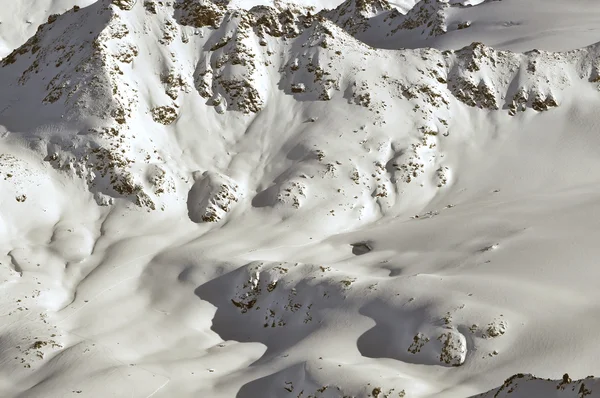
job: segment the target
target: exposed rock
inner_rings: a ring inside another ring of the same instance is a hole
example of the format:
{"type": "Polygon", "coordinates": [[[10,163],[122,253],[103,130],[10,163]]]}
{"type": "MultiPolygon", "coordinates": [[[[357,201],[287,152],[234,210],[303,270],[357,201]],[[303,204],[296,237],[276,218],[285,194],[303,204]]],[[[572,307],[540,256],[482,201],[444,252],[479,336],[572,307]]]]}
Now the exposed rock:
{"type": "Polygon", "coordinates": [[[497,337],[498,337],[505,334],[507,329],[507,325],[506,321],[502,320],[495,320],[489,324],[486,330],[487,336],[492,338],[497,337]]]}
{"type": "Polygon", "coordinates": [[[314,20],[314,16],[310,14],[299,13],[298,10],[285,9],[281,10],[276,10],[275,8],[266,6],[255,6],[248,11],[253,17],[253,23],[256,33],[259,37],[265,37],[266,35],[277,38],[281,37],[290,38],[295,38],[305,29],[311,26],[314,20]]]}
{"type": "Polygon", "coordinates": [[[428,337],[421,333],[417,333],[414,337],[412,342],[408,349],[408,353],[415,354],[420,353],[423,348],[430,340],[428,337]]]}
{"type": "Polygon", "coordinates": [[[242,196],[238,184],[227,176],[217,173],[207,171],[198,179],[190,191],[188,198],[188,210],[190,219],[195,222],[217,222],[223,219],[232,209],[242,196]]]}
{"type": "Polygon", "coordinates": [[[328,12],[324,12],[323,15],[348,32],[353,35],[360,32],[364,32],[370,27],[369,20],[381,14],[395,9],[385,0],[346,0],[334,10],[328,12]]]}
{"type": "Polygon", "coordinates": [[[122,10],[123,10],[127,11],[132,9],[135,5],[137,1],[138,0],[112,0],[112,4],[116,5],[118,7],[122,10]]]}
{"type": "Polygon", "coordinates": [[[206,26],[217,28],[220,24],[224,13],[223,9],[211,1],[193,0],[183,0],[183,1],[175,3],[176,11],[175,15],[180,24],[187,26],[192,26],[198,28],[206,26]]]}
{"type": "Polygon", "coordinates": [[[440,362],[453,366],[459,366],[463,364],[466,358],[467,350],[466,338],[460,333],[454,330],[449,330],[443,333],[438,337],[438,341],[442,344],[440,352],[440,362]]]}
{"type": "Polygon", "coordinates": [[[529,398],[533,396],[542,396],[546,397],[555,396],[578,398],[584,398],[588,396],[596,396],[592,393],[599,388],[599,379],[592,376],[579,380],[572,380],[568,374],[564,374],[561,380],[555,380],[539,378],[532,375],[519,373],[510,377],[499,387],[482,394],[472,397],[485,398],[502,397],[525,398],[529,398]]]}
{"type": "Polygon", "coordinates": [[[552,95],[545,96],[545,94],[537,93],[533,99],[531,106],[535,110],[539,112],[547,111],[548,109],[559,106],[558,104],[552,95]]]}
{"type": "MultiPolygon", "coordinates": [[[[128,124],[135,117],[143,117],[149,108],[153,120],[161,125],[173,124],[184,107],[180,95],[190,92],[186,99],[200,96],[220,114],[234,110],[248,115],[260,113],[277,89],[288,95],[299,94],[297,100],[326,101],[339,96],[376,114],[387,112],[385,101],[407,101],[420,118],[414,127],[414,138],[402,148],[396,148],[384,159],[385,173],[353,166],[346,169],[330,161],[311,172],[324,179],[341,175],[350,176],[353,188],[367,186],[372,201],[381,206],[390,201],[408,184],[415,186],[426,184],[439,188],[452,182],[450,170],[440,161],[438,145],[450,132],[454,107],[465,105],[492,111],[503,109],[512,115],[525,111],[547,112],[562,103],[563,92],[572,86],[577,75],[584,82],[594,82],[598,75],[598,50],[595,46],[565,53],[532,51],[522,54],[494,50],[481,43],[474,43],[460,50],[440,52],[434,49],[400,50],[395,51],[403,65],[418,65],[418,72],[392,76],[388,73],[372,81],[344,61],[346,55],[364,58],[370,63],[378,63],[379,52],[350,36],[371,27],[389,26],[435,34],[445,29],[445,14],[451,5],[445,1],[424,0],[405,17],[384,1],[348,0],[334,10],[313,14],[307,9],[294,6],[254,7],[250,10],[227,9],[222,2],[187,0],[172,2],[143,1],[146,12],[125,12],[137,3],[127,0],[97,3],[50,17],[28,41],[1,61],[7,76],[17,76],[11,95],[20,98],[36,91],[30,87],[44,87],[36,101],[49,109],[46,124],[68,123],[86,118],[91,124],[88,130],[60,138],[56,148],[49,150],[47,160],[55,167],[83,178],[94,193],[150,204],[160,188],[143,188],[147,177],[132,165],[159,161],[155,146],[150,139],[134,140],[128,124]],[[168,52],[174,44],[205,49],[191,62],[178,60],[174,52],[166,56],[165,63],[156,67],[164,92],[174,103],[153,108],[154,102],[139,104],[144,82],[132,72],[138,59],[148,57],[139,44],[139,37],[153,30],[168,52]],[[280,50],[285,55],[278,71],[275,67],[280,50]],[[144,25],[135,20],[141,15],[145,20],[144,25]]],[[[290,177],[269,192],[268,205],[298,209],[313,200],[305,195],[310,185],[290,177]]],[[[384,116],[374,116],[374,122],[384,123],[384,116]]]]}
{"type": "Polygon", "coordinates": [[[401,30],[415,30],[420,29],[423,36],[440,36],[447,32],[447,28],[445,18],[445,12],[450,7],[449,0],[421,0],[401,19],[399,25],[390,32],[394,34],[401,30]]]}
{"type": "Polygon", "coordinates": [[[177,112],[175,108],[170,106],[161,106],[152,109],[151,112],[153,120],[158,123],[165,125],[169,125],[175,121],[177,117],[177,112]]]}
{"type": "Polygon", "coordinates": [[[305,92],[306,88],[304,84],[302,83],[298,83],[296,84],[292,84],[291,87],[291,91],[294,93],[300,93],[305,92]]]}
{"type": "Polygon", "coordinates": [[[373,250],[369,243],[365,242],[358,242],[360,243],[355,243],[351,244],[352,248],[352,253],[355,255],[361,255],[369,253],[369,252],[373,250]]]}

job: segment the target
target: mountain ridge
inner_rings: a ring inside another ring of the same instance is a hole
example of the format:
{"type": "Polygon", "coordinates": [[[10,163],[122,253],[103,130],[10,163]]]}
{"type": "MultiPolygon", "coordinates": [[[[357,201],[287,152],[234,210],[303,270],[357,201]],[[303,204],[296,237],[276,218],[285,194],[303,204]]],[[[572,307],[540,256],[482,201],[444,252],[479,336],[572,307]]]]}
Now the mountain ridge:
{"type": "MultiPolygon", "coordinates": [[[[422,125],[415,127],[425,136],[447,135],[449,119],[432,118],[433,110],[440,116],[440,109],[451,110],[450,97],[467,106],[491,110],[507,110],[510,115],[530,109],[540,112],[559,106],[561,93],[570,86],[576,71],[580,80],[597,80],[596,45],[562,54],[534,51],[521,55],[504,51],[496,51],[477,42],[458,51],[418,50],[395,50],[402,60],[422,58],[426,66],[411,78],[383,75],[383,81],[368,82],[350,78],[339,48],[346,54],[362,52],[377,60],[376,50],[356,40],[320,14],[314,16],[289,10],[279,12],[265,7],[233,11],[186,1],[168,6],[165,10],[172,18],[156,33],[158,47],[171,67],[156,65],[164,71],[151,79],[164,88],[162,104],[139,103],[139,89],[144,83],[132,76],[132,68],[141,49],[136,42],[153,25],[156,30],[155,7],[130,2],[121,8],[100,2],[84,9],[74,8],[62,17],[53,15],[29,41],[2,60],[2,76],[21,74],[17,82],[10,83],[16,90],[12,97],[18,98],[28,85],[46,84],[41,107],[51,109],[61,103],[66,107],[45,123],[61,125],[86,118],[103,122],[90,127],[86,133],[88,149],[61,159],[58,150],[43,155],[59,168],[69,165],[93,187],[100,185],[97,191],[98,201],[109,204],[114,197],[132,197],[138,205],[152,209],[164,208],[157,196],[174,188],[173,178],[158,165],[152,173],[153,193],[131,170],[131,165],[157,158],[155,144],[138,140],[134,145],[143,144],[138,155],[132,154],[130,133],[126,133],[130,118],[147,118],[148,111],[158,128],[176,123],[179,116],[178,95],[189,96],[195,92],[219,113],[234,111],[249,114],[260,112],[275,84],[285,94],[301,101],[326,101],[344,92],[350,102],[367,108],[377,116],[385,105],[369,91],[372,84],[387,86],[388,94],[404,101],[416,101],[417,113],[424,113],[422,125]],[[201,45],[206,49],[193,68],[186,71],[183,63],[176,61],[169,49],[176,41],[178,47],[201,45]],[[84,37],[83,32],[74,32],[79,22],[97,15],[104,16],[104,22],[94,21],[99,27],[84,44],[65,43],[60,37],[84,37]],[[292,55],[279,66],[274,60],[277,45],[291,49],[292,55]],[[144,26],[142,31],[122,19],[130,13],[144,26]],[[43,65],[58,71],[50,78],[38,72],[43,65]],[[190,29],[206,28],[207,39],[190,29]],[[576,68],[574,72],[566,73],[567,68],[576,68]]],[[[379,1],[370,5],[381,12],[392,7],[379,1]]],[[[352,0],[347,0],[337,10],[347,9],[352,0]]]]}
{"type": "Polygon", "coordinates": [[[595,368],[595,245],[597,193],[596,114],[600,76],[600,44],[562,52],[536,50],[521,52],[496,49],[479,41],[449,50],[419,46],[459,34],[479,36],[478,22],[462,16],[501,3],[422,0],[405,14],[384,0],[347,0],[331,11],[308,5],[234,3],[190,0],[167,1],[103,0],[50,15],[34,36],[0,61],[0,192],[0,300],[0,306],[8,321],[0,329],[0,344],[9,377],[0,376],[0,391],[7,396],[96,395],[251,397],[371,397],[562,396],[594,396],[596,379],[581,379],[595,368]],[[549,379],[518,373],[523,369],[549,379]],[[411,48],[398,47],[414,38],[411,48]]]}

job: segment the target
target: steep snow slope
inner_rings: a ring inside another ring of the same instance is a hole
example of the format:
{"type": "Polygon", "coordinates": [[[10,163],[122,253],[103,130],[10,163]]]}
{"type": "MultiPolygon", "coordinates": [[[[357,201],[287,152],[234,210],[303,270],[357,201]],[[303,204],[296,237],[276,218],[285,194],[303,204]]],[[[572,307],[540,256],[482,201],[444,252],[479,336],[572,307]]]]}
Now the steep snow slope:
{"type": "MultiPolygon", "coordinates": [[[[34,35],[0,61],[0,231],[3,323],[1,329],[2,396],[211,396],[215,397],[470,396],[495,388],[547,397],[566,371],[577,380],[597,372],[595,245],[597,189],[597,118],[600,45],[560,52],[532,51],[520,54],[482,45],[473,24],[459,31],[475,43],[447,51],[417,47],[425,43],[448,46],[453,17],[501,6],[521,10],[515,2],[465,2],[421,1],[405,15],[385,1],[348,0],[331,11],[281,5],[270,7],[191,1],[103,0],[47,18],[34,35]],[[517,376],[499,387],[506,378],[524,370],[557,382],[517,376]],[[403,40],[412,42],[414,49],[395,49],[403,40]]],[[[594,393],[595,380],[577,382],[564,379],[558,397],[594,393]]]]}

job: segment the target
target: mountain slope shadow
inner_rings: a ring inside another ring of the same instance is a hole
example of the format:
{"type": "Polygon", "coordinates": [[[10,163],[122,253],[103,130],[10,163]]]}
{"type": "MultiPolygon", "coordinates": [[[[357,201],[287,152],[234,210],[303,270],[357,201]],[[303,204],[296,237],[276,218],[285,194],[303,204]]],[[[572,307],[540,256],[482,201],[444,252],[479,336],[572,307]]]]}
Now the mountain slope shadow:
{"type": "MultiPolygon", "coordinates": [[[[236,398],[253,398],[257,397],[268,398],[277,398],[281,396],[283,392],[290,393],[296,390],[300,391],[300,387],[298,383],[294,384],[294,380],[302,380],[302,390],[308,390],[306,387],[311,384],[308,376],[306,373],[304,364],[298,363],[280,371],[249,382],[241,387],[240,391],[236,394],[236,398]]],[[[317,387],[312,390],[316,390],[317,387]]]]}
{"type": "MultiPolygon", "coordinates": [[[[102,103],[101,110],[102,114],[115,103],[112,94],[108,68],[103,67],[107,52],[99,49],[104,41],[111,39],[109,29],[111,22],[115,24],[116,13],[110,6],[110,0],[101,0],[84,7],[75,7],[61,14],[51,15],[46,22],[39,26],[34,36],[0,61],[0,84],[3,88],[3,94],[0,98],[0,124],[6,126],[9,131],[17,132],[36,131],[51,123],[59,123],[63,125],[74,117],[74,111],[86,105],[86,112],[91,113],[97,103],[102,103]],[[37,117],[23,117],[23,115],[34,115],[37,117]]],[[[60,140],[67,132],[65,127],[52,132],[53,138],[60,140]]],[[[74,142],[73,136],[69,136],[65,141],[74,142]]]]}
{"type": "Polygon", "coordinates": [[[387,358],[415,364],[440,365],[440,343],[437,339],[438,335],[442,333],[440,326],[432,325],[428,316],[428,306],[413,306],[409,309],[391,307],[389,303],[380,300],[376,300],[367,304],[360,309],[360,314],[367,316],[374,320],[376,325],[358,338],[356,347],[363,356],[371,358],[387,358]]]}
{"type": "Polygon", "coordinates": [[[243,342],[259,342],[267,346],[267,351],[258,362],[263,362],[283,351],[292,347],[318,329],[320,310],[340,305],[343,301],[325,281],[306,281],[302,279],[309,265],[284,263],[252,262],[199,286],[194,292],[198,297],[214,305],[217,309],[212,322],[212,328],[222,339],[243,342]],[[327,301],[320,300],[326,292],[330,295],[327,301]]]}

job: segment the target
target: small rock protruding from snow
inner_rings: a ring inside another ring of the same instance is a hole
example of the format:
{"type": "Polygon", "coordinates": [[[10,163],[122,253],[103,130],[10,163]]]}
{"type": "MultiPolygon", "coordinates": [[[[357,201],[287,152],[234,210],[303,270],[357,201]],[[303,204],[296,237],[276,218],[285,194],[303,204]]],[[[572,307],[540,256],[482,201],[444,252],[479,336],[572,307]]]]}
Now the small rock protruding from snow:
{"type": "Polygon", "coordinates": [[[507,325],[506,321],[502,320],[498,321],[499,320],[495,320],[489,324],[486,330],[487,336],[491,338],[499,337],[500,336],[505,334],[507,329],[507,325]]]}
{"type": "Polygon", "coordinates": [[[351,244],[352,248],[352,253],[357,256],[361,255],[366,254],[372,251],[372,248],[370,244],[366,242],[357,242],[359,243],[355,243],[351,244]]]}
{"type": "Polygon", "coordinates": [[[292,93],[302,93],[306,91],[306,88],[304,84],[302,83],[291,84],[291,89],[292,93]]]}
{"type": "Polygon", "coordinates": [[[158,123],[165,125],[169,125],[175,121],[177,117],[177,112],[175,108],[170,106],[161,106],[152,109],[151,112],[153,120],[158,123]]]}

